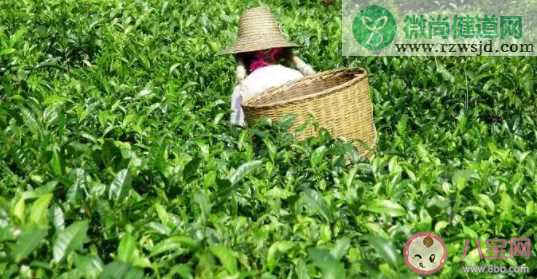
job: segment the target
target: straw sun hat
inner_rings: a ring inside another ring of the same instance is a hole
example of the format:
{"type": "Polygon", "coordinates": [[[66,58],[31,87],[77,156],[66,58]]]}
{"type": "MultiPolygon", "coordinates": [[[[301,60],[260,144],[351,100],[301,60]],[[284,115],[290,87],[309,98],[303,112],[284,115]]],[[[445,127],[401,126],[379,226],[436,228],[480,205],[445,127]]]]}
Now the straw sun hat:
{"type": "Polygon", "coordinates": [[[221,52],[221,54],[232,54],[255,51],[280,47],[296,47],[297,45],[287,40],[284,35],[278,23],[270,11],[270,10],[264,7],[257,7],[246,10],[244,14],[241,16],[239,26],[239,37],[233,44],[221,52]]]}

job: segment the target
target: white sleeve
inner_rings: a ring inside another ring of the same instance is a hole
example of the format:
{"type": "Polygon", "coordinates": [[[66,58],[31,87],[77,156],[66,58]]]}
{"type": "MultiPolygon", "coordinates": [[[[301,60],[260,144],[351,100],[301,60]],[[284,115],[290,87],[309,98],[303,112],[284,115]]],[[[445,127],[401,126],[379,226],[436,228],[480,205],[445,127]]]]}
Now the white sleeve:
{"type": "Polygon", "coordinates": [[[242,101],[241,86],[237,85],[234,89],[231,99],[231,111],[232,109],[230,122],[234,125],[245,126],[244,115],[244,113],[241,105],[242,101]]]}
{"type": "Polygon", "coordinates": [[[299,56],[293,55],[292,60],[295,65],[295,66],[300,72],[306,76],[315,74],[316,72],[311,65],[308,64],[298,57],[299,56]]]}

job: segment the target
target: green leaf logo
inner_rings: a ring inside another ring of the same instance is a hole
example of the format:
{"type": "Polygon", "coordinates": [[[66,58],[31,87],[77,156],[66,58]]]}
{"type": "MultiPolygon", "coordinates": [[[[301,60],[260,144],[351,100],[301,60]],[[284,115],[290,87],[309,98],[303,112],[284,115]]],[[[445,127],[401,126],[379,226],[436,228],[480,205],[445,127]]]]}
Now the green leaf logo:
{"type": "Polygon", "coordinates": [[[353,28],[353,34],[357,42],[364,47],[370,50],[379,50],[384,48],[391,44],[395,37],[397,29],[397,25],[394,16],[385,8],[375,5],[371,5],[360,11],[354,19],[353,28]]]}

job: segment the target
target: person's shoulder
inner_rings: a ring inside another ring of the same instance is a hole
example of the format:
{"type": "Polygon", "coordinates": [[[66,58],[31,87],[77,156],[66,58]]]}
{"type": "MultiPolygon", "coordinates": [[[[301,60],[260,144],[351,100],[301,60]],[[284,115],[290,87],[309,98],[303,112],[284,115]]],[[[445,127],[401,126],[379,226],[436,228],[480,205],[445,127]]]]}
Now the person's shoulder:
{"type": "Polygon", "coordinates": [[[264,78],[287,77],[292,77],[303,76],[300,72],[296,70],[279,64],[274,64],[276,65],[271,65],[258,69],[252,73],[249,77],[251,77],[251,79],[264,78]]]}
{"type": "Polygon", "coordinates": [[[266,67],[271,71],[278,72],[283,72],[295,74],[301,74],[300,72],[292,68],[287,67],[280,64],[274,64],[276,65],[271,65],[266,67]],[[269,67],[271,68],[268,68],[269,67]]]}

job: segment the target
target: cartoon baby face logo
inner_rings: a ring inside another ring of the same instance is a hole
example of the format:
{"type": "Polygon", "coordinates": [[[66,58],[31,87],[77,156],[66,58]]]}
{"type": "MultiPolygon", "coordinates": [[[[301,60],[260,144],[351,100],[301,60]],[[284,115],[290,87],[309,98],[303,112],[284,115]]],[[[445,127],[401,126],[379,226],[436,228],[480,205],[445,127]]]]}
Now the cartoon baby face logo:
{"type": "Polygon", "coordinates": [[[438,272],[444,265],[447,258],[447,250],[442,238],[431,232],[421,232],[413,235],[409,238],[404,247],[403,254],[405,261],[405,263],[412,271],[421,275],[429,275],[438,272]]]}

